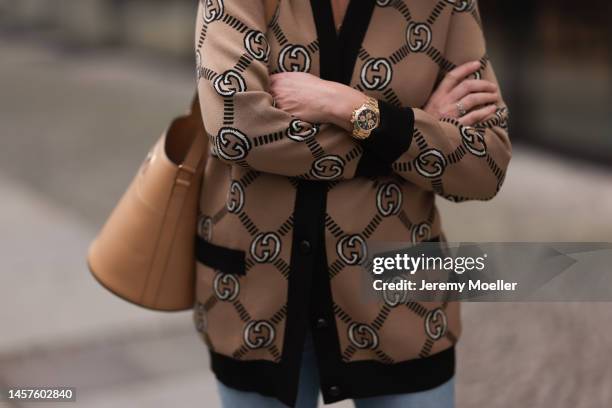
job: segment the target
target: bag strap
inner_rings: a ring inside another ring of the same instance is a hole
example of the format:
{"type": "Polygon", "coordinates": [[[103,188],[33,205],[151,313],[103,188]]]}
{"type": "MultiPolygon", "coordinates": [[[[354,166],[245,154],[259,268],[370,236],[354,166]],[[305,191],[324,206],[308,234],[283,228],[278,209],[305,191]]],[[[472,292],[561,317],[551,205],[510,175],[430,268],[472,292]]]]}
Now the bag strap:
{"type": "Polygon", "coordinates": [[[206,159],[208,147],[208,140],[202,118],[197,90],[192,100],[192,101],[188,118],[192,127],[194,135],[191,145],[183,161],[179,166],[179,169],[191,174],[184,180],[189,182],[202,165],[206,159]]]}

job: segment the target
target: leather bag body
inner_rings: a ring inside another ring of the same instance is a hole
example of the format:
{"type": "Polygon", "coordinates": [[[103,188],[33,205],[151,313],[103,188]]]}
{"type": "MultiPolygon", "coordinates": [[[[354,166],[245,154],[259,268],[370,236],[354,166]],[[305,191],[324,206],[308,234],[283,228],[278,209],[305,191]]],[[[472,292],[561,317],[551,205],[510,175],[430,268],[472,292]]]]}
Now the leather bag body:
{"type": "Polygon", "coordinates": [[[176,118],[147,154],[136,175],[112,212],[96,238],[89,246],[87,259],[89,268],[94,277],[106,288],[121,298],[144,307],[156,310],[177,311],[193,308],[195,269],[194,249],[197,219],[197,208],[201,185],[203,169],[208,152],[208,142],[201,119],[199,101],[195,98],[189,115],[176,118]]]}

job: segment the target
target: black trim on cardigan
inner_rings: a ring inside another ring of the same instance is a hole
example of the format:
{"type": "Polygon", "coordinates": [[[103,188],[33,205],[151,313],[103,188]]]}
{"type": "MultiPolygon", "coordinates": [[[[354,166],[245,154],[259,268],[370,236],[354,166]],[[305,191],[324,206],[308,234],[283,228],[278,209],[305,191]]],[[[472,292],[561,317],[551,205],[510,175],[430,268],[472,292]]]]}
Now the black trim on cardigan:
{"type": "MultiPolygon", "coordinates": [[[[360,48],[363,40],[367,32],[374,9],[376,4],[376,0],[351,0],[347,9],[343,24],[336,38],[336,45],[338,52],[331,61],[337,60],[329,65],[336,65],[341,67],[341,76],[335,80],[346,85],[350,84],[360,48]],[[339,55],[341,60],[337,61],[339,55]]],[[[328,21],[328,29],[332,29],[335,25],[333,19],[333,10],[330,1],[325,1],[326,7],[332,15],[332,21],[330,25],[328,21]]]]}
{"type": "MultiPolygon", "coordinates": [[[[317,31],[317,35],[320,47],[320,77],[324,79],[333,80],[337,81],[341,75],[340,65],[336,64],[325,64],[324,61],[334,61],[338,56],[338,38],[336,33],[333,15],[330,0],[310,0],[311,7],[313,14],[315,26],[317,31]]],[[[348,7],[350,8],[354,2],[351,0],[348,7]]]]}
{"type": "MultiPolygon", "coordinates": [[[[280,387],[281,383],[276,380],[283,378],[280,365],[271,361],[263,360],[238,360],[215,352],[209,349],[210,363],[211,369],[214,373],[217,380],[229,387],[241,390],[247,392],[256,392],[263,395],[276,398],[284,392],[280,387]]],[[[283,403],[289,403],[283,399],[283,403]]]]}
{"type": "MultiPolygon", "coordinates": [[[[336,401],[346,398],[345,393],[347,389],[352,389],[352,384],[349,388],[341,386],[345,384],[343,365],[341,358],[342,353],[338,339],[338,330],[333,309],[333,299],[330,282],[326,252],[322,251],[318,256],[313,285],[314,289],[311,294],[312,321],[311,325],[312,336],[318,360],[319,377],[321,386],[321,393],[325,402],[336,401]],[[326,323],[324,326],[316,323],[322,319],[326,323]]],[[[324,231],[322,231],[320,239],[324,240],[324,231]]]]}
{"type": "Polygon", "coordinates": [[[376,0],[350,0],[340,32],[336,32],[332,6],[330,0],[310,0],[311,6],[315,22],[320,48],[320,77],[329,80],[349,85],[351,81],[359,50],[368,28],[376,4],[376,0]]]}
{"type": "MultiPolygon", "coordinates": [[[[412,142],[414,129],[414,113],[413,109],[409,107],[403,108],[396,107],[385,101],[379,101],[380,117],[380,123],[378,127],[374,129],[368,138],[359,141],[362,146],[368,151],[374,153],[385,165],[389,166],[410,148],[412,142]]],[[[370,162],[370,158],[364,158],[370,162]]],[[[360,162],[364,160],[363,157],[360,162]]]]}
{"type": "Polygon", "coordinates": [[[196,260],[207,266],[221,271],[228,274],[245,275],[245,253],[244,251],[221,246],[212,243],[205,240],[198,235],[196,235],[195,249],[196,253],[196,260]]]}
{"type": "Polygon", "coordinates": [[[455,346],[425,358],[419,358],[392,364],[387,364],[375,361],[359,361],[342,364],[341,375],[337,385],[341,391],[339,396],[327,396],[323,394],[325,404],[336,402],[348,398],[362,398],[425,391],[444,384],[454,376],[455,368],[455,346]],[[341,390],[348,390],[344,395],[341,390]]]}
{"type": "Polygon", "coordinates": [[[293,215],[294,219],[288,288],[287,312],[281,361],[283,369],[282,375],[276,378],[278,398],[287,405],[294,406],[296,401],[299,384],[299,375],[309,316],[309,295],[312,290],[312,279],[315,272],[317,254],[325,251],[324,241],[320,239],[320,232],[324,227],[328,183],[299,179],[298,184],[293,215]]]}
{"type": "MultiPolygon", "coordinates": [[[[391,364],[387,364],[374,361],[360,361],[341,364],[337,384],[340,390],[351,390],[343,395],[324,397],[324,403],[332,403],[347,398],[366,398],[376,396],[424,391],[442,385],[453,377],[455,370],[455,346],[427,357],[391,364]]],[[[287,383],[282,381],[285,373],[281,365],[266,360],[238,360],[209,350],[211,366],[218,380],[227,386],[249,392],[254,392],[271,397],[289,394],[281,388],[287,383]]],[[[291,406],[289,399],[283,398],[283,402],[291,406]]]]}

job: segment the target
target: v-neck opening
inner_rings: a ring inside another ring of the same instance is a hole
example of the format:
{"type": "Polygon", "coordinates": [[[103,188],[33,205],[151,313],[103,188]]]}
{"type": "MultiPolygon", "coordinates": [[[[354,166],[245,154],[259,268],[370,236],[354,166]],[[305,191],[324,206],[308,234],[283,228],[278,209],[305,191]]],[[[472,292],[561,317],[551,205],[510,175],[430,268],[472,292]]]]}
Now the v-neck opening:
{"type": "Polygon", "coordinates": [[[311,0],[311,6],[319,39],[321,63],[321,77],[348,85],[351,80],[354,67],[359,49],[367,31],[375,5],[375,0],[350,0],[343,18],[340,30],[336,30],[336,27],[331,0],[311,0]]]}
{"type": "MultiPolygon", "coordinates": [[[[349,3],[343,17],[341,24],[340,30],[336,30],[337,36],[337,40],[341,46],[346,42],[347,31],[351,30],[351,22],[357,22],[358,15],[362,13],[357,8],[361,5],[368,3],[368,1],[358,0],[349,0],[349,3]]],[[[329,0],[326,2],[332,10],[332,18],[333,16],[333,5],[331,4],[331,0],[329,0]]],[[[335,19],[334,21],[334,29],[335,27],[335,19]]]]}
{"type": "Polygon", "coordinates": [[[346,21],[348,13],[350,6],[350,5],[355,2],[353,0],[349,0],[344,11],[341,21],[336,21],[335,16],[335,12],[332,1],[330,0],[330,4],[332,9],[332,14],[337,35],[339,36],[342,28],[344,26],[344,22],[346,21]]]}

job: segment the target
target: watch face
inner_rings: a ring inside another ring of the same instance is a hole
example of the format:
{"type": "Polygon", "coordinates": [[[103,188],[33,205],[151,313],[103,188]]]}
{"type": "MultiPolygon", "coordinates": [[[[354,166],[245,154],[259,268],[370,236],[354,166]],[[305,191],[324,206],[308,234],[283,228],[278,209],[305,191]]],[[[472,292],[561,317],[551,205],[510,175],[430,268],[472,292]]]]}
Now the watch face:
{"type": "Polygon", "coordinates": [[[377,125],[378,121],[377,115],[375,111],[369,108],[365,108],[358,113],[356,121],[358,127],[365,131],[370,131],[374,129],[377,125]]]}

